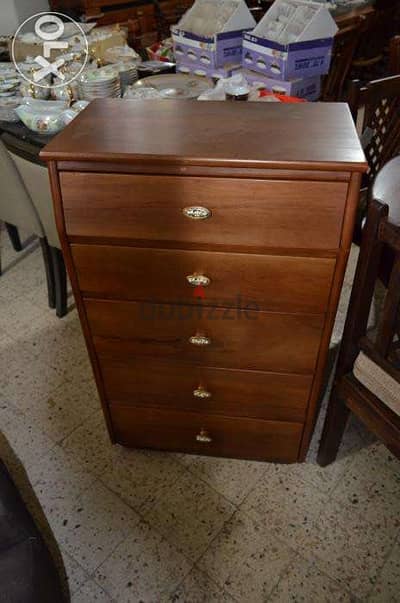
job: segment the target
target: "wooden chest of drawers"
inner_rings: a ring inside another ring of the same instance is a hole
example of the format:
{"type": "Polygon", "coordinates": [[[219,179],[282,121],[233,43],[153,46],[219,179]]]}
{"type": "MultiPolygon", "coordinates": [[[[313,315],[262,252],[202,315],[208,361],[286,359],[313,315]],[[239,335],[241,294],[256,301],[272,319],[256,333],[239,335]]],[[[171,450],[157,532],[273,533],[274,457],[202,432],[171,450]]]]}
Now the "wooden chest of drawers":
{"type": "Polygon", "coordinates": [[[366,164],[346,104],[311,104],[289,105],[253,103],[96,101],[41,153],[48,162],[58,228],[111,440],[124,445],[237,457],[290,462],[304,459],[313,430],[330,338],[349,250],[361,176],[366,164]]]}

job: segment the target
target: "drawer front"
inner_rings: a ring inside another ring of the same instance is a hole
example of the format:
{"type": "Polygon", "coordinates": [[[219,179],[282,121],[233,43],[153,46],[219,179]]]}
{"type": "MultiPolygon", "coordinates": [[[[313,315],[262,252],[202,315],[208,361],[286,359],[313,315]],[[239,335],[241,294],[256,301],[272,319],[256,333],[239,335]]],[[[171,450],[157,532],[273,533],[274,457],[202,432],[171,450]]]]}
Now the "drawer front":
{"type": "Polygon", "coordinates": [[[339,247],[341,230],[347,190],[347,184],[339,182],[273,181],[218,178],[197,178],[165,176],[141,176],[118,174],[76,173],[64,172],[60,174],[66,229],[68,236],[105,237],[120,239],[161,241],[210,245],[321,249],[333,249],[339,247]],[[208,209],[211,215],[205,219],[194,219],[186,216],[183,209],[198,206],[208,209]]]}
{"type": "Polygon", "coordinates": [[[251,417],[263,419],[300,422],[304,422],[312,380],[311,376],[224,369],[163,363],[156,359],[131,357],[124,358],[121,354],[112,359],[99,357],[106,397],[110,400],[127,405],[150,406],[161,408],[224,415],[251,417]]]}
{"type": "Polygon", "coordinates": [[[88,245],[72,245],[72,252],[82,294],[105,298],[157,301],[173,303],[198,303],[200,298],[204,304],[219,306],[235,306],[239,303],[270,310],[319,313],[326,311],[335,264],[335,259],[320,258],[210,252],[88,245]]]}
{"type": "Polygon", "coordinates": [[[256,312],[239,308],[235,309],[205,308],[192,306],[91,300],[86,299],[85,303],[90,326],[98,353],[113,356],[117,350],[123,353],[209,366],[304,373],[312,373],[315,367],[324,320],[324,315],[309,315],[256,312]]]}
{"type": "Polygon", "coordinates": [[[200,454],[272,461],[294,462],[297,460],[303,424],[240,418],[217,417],[212,415],[167,410],[136,408],[111,404],[110,408],[112,421],[117,442],[123,445],[141,448],[151,448],[200,454]]]}

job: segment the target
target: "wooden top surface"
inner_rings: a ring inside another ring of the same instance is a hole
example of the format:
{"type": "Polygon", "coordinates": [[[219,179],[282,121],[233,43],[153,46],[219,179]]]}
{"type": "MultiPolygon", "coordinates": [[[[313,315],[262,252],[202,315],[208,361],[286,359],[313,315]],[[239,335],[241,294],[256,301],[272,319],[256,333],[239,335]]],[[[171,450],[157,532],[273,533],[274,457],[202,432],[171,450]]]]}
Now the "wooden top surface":
{"type": "Polygon", "coordinates": [[[364,171],[367,166],[348,106],[342,103],[304,103],[294,104],[241,102],[155,101],[130,101],[119,99],[100,99],[95,101],[41,151],[41,158],[48,160],[98,162],[118,162],[142,164],[187,165],[297,169],[322,169],[364,171]]]}

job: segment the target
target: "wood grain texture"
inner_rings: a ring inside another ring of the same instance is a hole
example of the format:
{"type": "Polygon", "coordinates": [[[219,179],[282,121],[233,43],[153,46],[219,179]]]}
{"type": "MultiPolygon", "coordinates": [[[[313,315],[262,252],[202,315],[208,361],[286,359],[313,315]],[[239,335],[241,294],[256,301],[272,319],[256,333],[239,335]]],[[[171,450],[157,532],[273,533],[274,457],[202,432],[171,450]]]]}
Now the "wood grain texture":
{"type": "Polygon", "coordinates": [[[70,245],[81,290],[84,296],[130,300],[155,301],[173,303],[198,304],[201,298],[203,305],[224,306],[253,303],[260,309],[278,311],[321,313],[326,311],[335,264],[335,259],[209,252],[92,245],[70,245]],[[188,283],[187,276],[195,274],[205,275],[210,279],[210,284],[199,290],[188,283]]]}
{"type": "Polygon", "coordinates": [[[351,175],[351,171],[342,171],[304,170],[292,168],[288,169],[249,168],[245,169],[238,167],[230,167],[187,165],[161,165],[153,164],[147,165],[132,163],[111,163],[103,161],[87,162],[83,161],[57,161],[59,172],[85,172],[131,174],[148,175],[179,175],[189,177],[232,177],[240,179],[247,179],[251,178],[275,180],[315,181],[336,182],[349,182],[351,175]]]}
{"type": "Polygon", "coordinates": [[[343,222],[341,245],[340,251],[338,255],[336,268],[331,290],[329,304],[324,327],[321,339],[321,344],[310,399],[307,418],[305,423],[300,452],[300,460],[304,460],[307,452],[312,435],[319,408],[321,389],[324,382],[325,372],[329,350],[329,344],[334,324],[348,259],[352,240],[353,229],[359,196],[361,181],[361,174],[354,173],[351,180],[347,202],[343,222]]]}
{"type": "Polygon", "coordinates": [[[312,373],[315,367],[324,320],[324,315],[310,315],[271,313],[241,308],[224,309],[211,307],[205,308],[191,306],[91,300],[86,298],[85,306],[98,354],[114,356],[116,350],[129,355],[138,355],[210,366],[301,373],[312,373]],[[211,339],[210,346],[196,346],[189,342],[190,337],[201,333],[211,339]]]}
{"type": "Polygon", "coordinates": [[[336,171],[364,171],[367,166],[348,107],[341,103],[311,103],[289,104],[267,103],[229,103],[213,102],[183,103],[179,101],[138,101],[133,103],[117,99],[100,99],[92,102],[71,124],[49,143],[41,153],[41,158],[47,160],[126,162],[147,165],[197,165],[279,169],[308,169],[336,171]]]}
{"type": "Polygon", "coordinates": [[[111,404],[110,409],[113,425],[117,440],[124,445],[140,448],[155,448],[163,450],[178,451],[184,450],[190,453],[261,460],[296,462],[302,427],[300,423],[281,422],[229,417],[219,417],[212,415],[147,408],[137,408],[111,404]],[[197,442],[196,437],[202,429],[206,430],[212,441],[208,443],[197,442]]]}
{"type": "Polygon", "coordinates": [[[241,180],[239,188],[236,179],[186,178],[167,176],[136,176],[132,175],[63,173],[60,176],[62,188],[67,236],[116,237],[120,239],[174,241],[193,243],[235,245],[274,247],[331,249],[339,246],[343,214],[348,186],[343,183],[241,180]],[[184,215],[182,210],[189,206],[204,206],[213,213],[207,220],[191,220],[184,215]]]}
{"type": "Polygon", "coordinates": [[[115,100],[95,101],[46,147],[41,157],[51,161],[52,186],[61,240],[111,438],[124,445],[285,462],[304,460],[316,418],[328,348],[350,245],[361,174],[367,167],[347,106],[337,103],[286,105],[238,103],[131,103],[115,100]],[[212,280],[200,303],[184,280],[189,273],[203,272],[212,280]],[[211,219],[195,222],[183,217],[182,208],[202,204],[212,211],[211,219]],[[210,346],[195,347],[188,341],[193,334],[210,337],[210,346]],[[209,389],[210,398],[196,398],[192,393],[198,385],[209,389]],[[212,437],[210,442],[198,442],[196,437],[203,428],[212,437]]]}
{"type": "Polygon", "coordinates": [[[225,369],[163,362],[156,358],[143,358],[139,356],[125,355],[117,351],[113,357],[99,355],[99,359],[106,395],[109,400],[127,405],[146,406],[212,414],[218,414],[284,421],[303,422],[305,417],[312,380],[312,376],[225,369]],[[210,398],[199,398],[194,396],[194,391],[201,387],[210,394],[210,398]]]}
{"type": "Polygon", "coordinates": [[[92,367],[100,399],[103,412],[111,442],[115,442],[115,437],[111,421],[108,405],[106,399],[101,375],[93,340],[89,328],[86,313],[82,297],[80,293],[79,286],[69,245],[66,237],[66,233],[62,203],[60,185],[56,164],[51,161],[48,166],[57,230],[59,234],[64,259],[70,280],[76,303],[81,325],[92,367]]]}

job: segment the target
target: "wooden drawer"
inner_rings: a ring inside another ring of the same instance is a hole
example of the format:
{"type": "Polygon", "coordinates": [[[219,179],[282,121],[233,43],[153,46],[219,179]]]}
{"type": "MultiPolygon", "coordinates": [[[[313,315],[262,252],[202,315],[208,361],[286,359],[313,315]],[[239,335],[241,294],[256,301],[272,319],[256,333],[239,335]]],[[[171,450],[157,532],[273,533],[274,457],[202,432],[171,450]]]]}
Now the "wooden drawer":
{"type": "Polygon", "coordinates": [[[334,259],[320,258],[210,252],[90,245],[71,245],[72,253],[82,294],[105,298],[156,301],[175,303],[198,303],[200,295],[204,304],[219,306],[250,305],[254,308],[282,311],[312,312],[317,313],[324,312],[328,302],[335,263],[334,259]],[[200,289],[192,286],[186,278],[191,275],[203,275],[210,279],[210,283],[200,289]]]}
{"type": "Polygon", "coordinates": [[[240,309],[203,308],[191,306],[91,300],[86,299],[85,304],[92,334],[99,354],[114,356],[116,351],[132,355],[138,355],[210,366],[303,373],[312,373],[315,367],[324,320],[324,315],[309,315],[257,312],[240,309]],[[194,345],[189,342],[190,337],[203,334],[212,340],[210,345],[194,345]]]}
{"type": "Polygon", "coordinates": [[[263,419],[300,422],[304,422],[312,380],[312,376],[224,369],[163,363],[156,359],[131,357],[125,357],[117,354],[114,359],[99,357],[100,365],[107,399],[128,405],[142,405],[163,408],[224,415],[251,417],[263,419]]]}
{"type": "Polygon", "coordinates": [[[67,236],[104,237],[122,240],[165,242],[227,246],[334,249],[339,246],[347,189],[347,184],[341,182],[281,181],[163,176],[140,176],[136,175],[62,172],[60,177],[67,236]],[[190,206],[204,206],[212,212],[208,219],[191,219],[185,216],[182,210],[190,206]]]}
{"type": "Polygon", "coordinates": [[[116,441],[123,445],[141,448],[154,448],[173,451],[183,451],[190,453],[263,460],[293,462],[297,460],[303,424],[240,418],[220,417],[205,414],[129,407],[111,403],[110,410],[116,441]],[[196,437],[205,429],[211,438],[211,442],[199,442],[196,437]]]}

